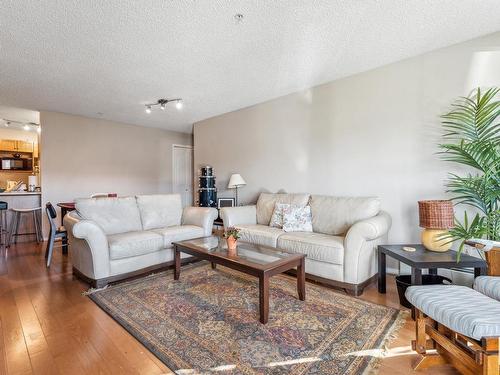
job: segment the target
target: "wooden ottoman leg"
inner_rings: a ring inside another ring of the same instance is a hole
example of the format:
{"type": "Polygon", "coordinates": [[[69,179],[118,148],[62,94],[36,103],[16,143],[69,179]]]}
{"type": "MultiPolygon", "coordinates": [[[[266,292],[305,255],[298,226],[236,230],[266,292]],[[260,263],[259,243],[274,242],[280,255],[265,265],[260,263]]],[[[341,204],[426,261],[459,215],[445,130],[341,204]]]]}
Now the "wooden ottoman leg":
{"type": "Polygon", "coordinates": [[[499,345],[500,338],[486,338],[482,340],[482,346],[484,351],[483,360],[483,371],[482,375],[499,375],[500,372],[499,367],[500,363],[499,362],[499,355],[500,343],[499,345]]]}
{"type": "Polygon", "coordinates": [[[425,329],[426,324],[426,320],[422,312],[416,308],[414,308],[416,328],[416,340],[415,351],[420,354],[424,355],[426,352],[427,341],[425,329]]]}

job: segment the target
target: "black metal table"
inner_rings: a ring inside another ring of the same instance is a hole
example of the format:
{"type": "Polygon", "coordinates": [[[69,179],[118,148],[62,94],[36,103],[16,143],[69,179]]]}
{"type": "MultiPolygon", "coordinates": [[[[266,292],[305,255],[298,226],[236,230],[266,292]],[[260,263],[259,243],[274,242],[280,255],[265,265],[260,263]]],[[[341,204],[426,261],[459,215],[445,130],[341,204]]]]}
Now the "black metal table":
{"type": "Polygon", "coordinates": [[[448,251],[443,253],[428,251],[421,244],[414,245],[378,245],[378,289],[379,293],[386,293],[386,255],[406,264],[411,267],[411,281],[412,285],[422,285],[422,270],[427,268],[430,274],[437,274],[437,268],[443,268],[447,269],[456,268],[474,268],[474,277],[481,275],[486,273],[487,265],[485,260],[461,253],[460,262],[457,263],[457,253],[454,251],[448,251]],[[403,246],[413,247],[417,249],[414,253],[403,250],[403,246]]]}

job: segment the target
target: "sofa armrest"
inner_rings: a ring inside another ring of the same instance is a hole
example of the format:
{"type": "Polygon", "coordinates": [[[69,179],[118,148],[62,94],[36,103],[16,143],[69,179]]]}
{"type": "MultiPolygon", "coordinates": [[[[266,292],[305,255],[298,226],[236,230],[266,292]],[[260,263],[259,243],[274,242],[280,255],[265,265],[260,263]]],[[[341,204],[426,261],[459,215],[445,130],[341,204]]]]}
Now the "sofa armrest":
{"type": "Polygon", "coordinates": [[[225,228],[242,224],[256,224],[256,205],[247,205],[249,206],[227,207],[221,208],[220,215],[224,223],[225,228]]]}
{"type": "Polygon", "coordinates": [[[344,239],[344,281],[348,283],[359,284],[376,274],[377,270],[376,264],[377,258],[377,254],[376,249],[379,244],[387,241],[387,235],[392,223],[391,216],[382,210],[378,215],[368,219],[360,221],[350,227],[344,239]]]}
{"type": "Polygon", "coordinates": [[[97,279],[108,277],[110,273],[109,262],[109,249],[107,237],[101,227],[96,223],[90,220],[81,219],[75,210],[64,216],[63,223],[68,233],[72,262],[74,267],[87,277],[98,280],[97,279]]]}
{"type": "Polygon", "coordinates": [[[185,207],[183,211],[182,220],[182,225],[193,225],[201,227],[204,229],[204,235],[207,236],[211,235],[214,221],[218,216],[216,208],[200,207],[185,207]]]}

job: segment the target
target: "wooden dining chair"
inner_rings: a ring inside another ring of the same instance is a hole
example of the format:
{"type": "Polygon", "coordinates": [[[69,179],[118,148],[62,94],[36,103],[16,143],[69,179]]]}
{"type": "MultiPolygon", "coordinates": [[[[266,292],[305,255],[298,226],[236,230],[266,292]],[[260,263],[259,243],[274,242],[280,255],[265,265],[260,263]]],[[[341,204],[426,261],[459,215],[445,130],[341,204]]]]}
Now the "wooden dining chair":
{"type": "Polygon", "coordinates": [[[55,240],[61,238],[62,246],[61,244],[63,254],[67,254],[68,250],[68,243],[67,232],[64,227],[57,227],[56,223],[57,213],[55,209],[49,201],[46,205],[46,211],[48,219],[50,226],[50,231],[45,256],[47,260],[47,267],[50,267],[53,251],[55,244],[55,240]]]}

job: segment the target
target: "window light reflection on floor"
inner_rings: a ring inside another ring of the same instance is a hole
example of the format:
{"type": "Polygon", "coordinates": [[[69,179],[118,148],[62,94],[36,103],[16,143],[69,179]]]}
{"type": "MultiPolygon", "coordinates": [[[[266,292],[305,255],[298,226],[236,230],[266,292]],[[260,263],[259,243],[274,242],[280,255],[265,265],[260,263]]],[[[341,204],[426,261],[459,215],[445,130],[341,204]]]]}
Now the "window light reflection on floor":
{"type": "Polygon", "coordinates": [[[293,365],[297,364],[315,362],[320,361],[323,359],[316,357],[307,357],[305,358],[301,358],[284,361],[276,362],[272,362],[267,365],[267,367],[273,367],[282,366],[293,365]]]}
{"type": "Polygon", "coordinates": [[[352,352],[345,354],[345,356],[356,356],[361,357],[368,356],[378,358],[388,358],[409,355],[414,355],[415,353],[410,346],[403,346],[387,349],[382,348],[380,349],[370,349],[352,352]]]}

